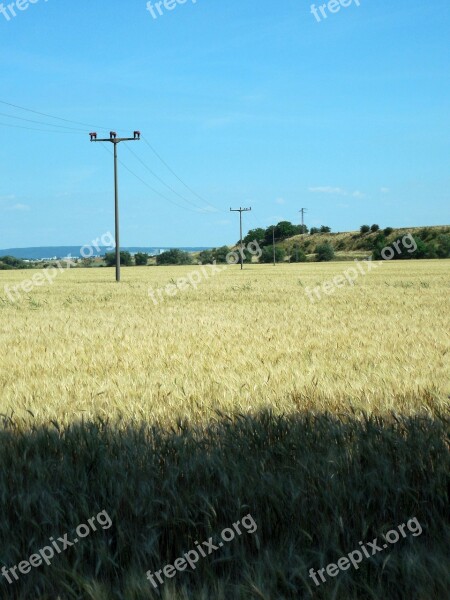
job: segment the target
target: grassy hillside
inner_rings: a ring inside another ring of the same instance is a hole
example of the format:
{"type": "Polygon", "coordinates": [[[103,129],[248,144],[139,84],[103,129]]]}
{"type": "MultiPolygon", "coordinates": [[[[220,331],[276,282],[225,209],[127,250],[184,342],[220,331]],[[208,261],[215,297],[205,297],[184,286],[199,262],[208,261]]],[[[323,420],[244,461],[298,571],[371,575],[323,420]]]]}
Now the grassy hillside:
{"type": "Polygon", "coordinates": [[[307,254],[309,260],[313,260],[316,246],[327,242],[332,245],[336,253],[336,260],[352,260],[370,255],[378,239],[384,236],[386,245],[409,233],[413,235],[415,239],[420,238],[427,246],[438,247],[442,246],[442,236],[450,240],[450,226],[434,226],[432,227],[393,228],[386,236],[382,228],[379,232],[362,234],[358,231],[331,233],[304,234],[295,236],[282,241],[277,244],[284,248],[289,256],[294,253],[294,248],[296,244],[307,254]]]}

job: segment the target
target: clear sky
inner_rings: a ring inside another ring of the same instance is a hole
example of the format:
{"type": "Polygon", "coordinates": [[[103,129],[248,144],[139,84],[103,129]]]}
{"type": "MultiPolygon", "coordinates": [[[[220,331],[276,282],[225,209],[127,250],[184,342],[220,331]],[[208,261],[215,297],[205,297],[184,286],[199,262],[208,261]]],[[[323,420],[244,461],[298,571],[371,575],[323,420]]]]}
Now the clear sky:
{"type": "MultiPolygon", "coordinates": [[[[327,18],[311,14],[311,0],[206,0],[188,1],[153,17],[144,0],[76,2],[64,0],[38,0],[26,8],[25,0],[16,0],[25,9],[0,13],[1,88],[0,100],[70,120],[113,129],[125,137],[138,128],[167,164],[197,195],[183,186],[143,141],[129,144],[129,148],[174,191],[164,186],[123,144],[119,146],[119,157],[147,186],[120,165],[121,245],[163,246],[214,245],[233,243],[238,239],[238,217],[229,207],[253,206],[243,222],[246,230],[284,220],[299,222],[299,209],[306,206],[308,226],[329,225],[336,231],[355,229],[364,223],[401,227],[450,223],[449,124],[449,62],[450,4],[447,0],[361,0],[333,13],[326,7],[327,18]]],[[[86,244],[114,228],[112,146],[89,143],[90,127],[57,121],[0,103],[0,248],[13,247],[86,244]],[[13,117],[78,128],[50,133],[51,127],[13,117]],[[11,125],[45,130],[32,131],[11,125]]]]}

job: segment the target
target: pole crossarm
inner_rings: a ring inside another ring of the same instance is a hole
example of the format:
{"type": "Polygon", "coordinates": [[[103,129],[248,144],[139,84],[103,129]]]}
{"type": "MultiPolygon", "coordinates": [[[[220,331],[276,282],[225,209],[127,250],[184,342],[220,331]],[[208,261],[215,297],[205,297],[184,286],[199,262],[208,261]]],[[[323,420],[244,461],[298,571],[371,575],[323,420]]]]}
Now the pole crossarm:
{"type": "Polygon", "coordinates": [[[95,139],[91,139],[92,142],[106,142],[117,143],[125,141],[139,141],[139,138],[133,138],[135,137],[131,138],[111,138],[95,139]]]}

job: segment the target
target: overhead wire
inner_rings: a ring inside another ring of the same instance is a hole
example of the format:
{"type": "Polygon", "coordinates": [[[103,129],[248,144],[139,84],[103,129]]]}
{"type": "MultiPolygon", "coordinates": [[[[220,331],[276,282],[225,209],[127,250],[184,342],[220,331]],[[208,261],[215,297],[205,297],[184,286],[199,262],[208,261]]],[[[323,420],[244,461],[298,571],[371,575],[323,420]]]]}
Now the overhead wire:
{"type": "MultiPolygon", "coordinates": [[[[182,209],[197,213],[200,212],[201,208],[196,210],[186,206],[180,204],[174,201],[157,190],[133,171],[118,157],[118,162],[132,175],[153,192],[165,200],[174,205],[182,209]]],[[[112,154],[111,150],[108,150],[108,148],[102,144],[102,147],[110,154],[112,154]]]]}
{"type": "Polygon", "coordinates": [[[199,206],[195,203],[180,194],[155,173],[129,146],[127,143],[125,146],[130,153],[143,165],[145,169],[151,173],[155,178],[176,195],[183,200],[189,204],[205,212],[204,208],[199,206]]]}
{"type": "MultiPolygon", "coordinates": [[[[226,212],[211,203],[201,196],[186,183],[172,168],[162,157],[153,146],[145,137],[141,136],[141,138],[144,142],[152,151],[158,159],[181,184],[192,194],[202,202],[219,212],[226,212]]],[[[47,113],[35,110],[2,100],[0,100],[0,104],[42,116],[60,121],[102,130],[108,131],[109,128],[77,121],[60,117],[47,113]]],[[[177,192],[161,178],[136,155],[135,156],[141,162],[146,169],[150,172],[164,185],[179,197],[193,206],[206,213],[209,211],[200,207],[177,192]]],[[[49,123],[36,122],[51,127],[65,127],[49,123]]],[[[25,120],[24,118],[5,115],[13,118],[25,120]]],[[[41,131],[45,130],[33,129],[29,130],[41,131]]],[[[8,125],[3,123],[3,125],[13,127],[13,125],[8,125]]],[[[16,127],[25,129],[25,127],[17,126],[16,127]]],[[[132,149],[128,149],[133,153],[132,149]]]]}
{"type": "Polygon", "coordinates": [[[31,131],[36,131],[48,133],[72,134],[79,135],[80,135],[80,132],[73,131],[55,130],[47,129],[33,128],[25,126],[17,125],[8,123],[0,122],[0,126],[23,129],[31,131]]]}

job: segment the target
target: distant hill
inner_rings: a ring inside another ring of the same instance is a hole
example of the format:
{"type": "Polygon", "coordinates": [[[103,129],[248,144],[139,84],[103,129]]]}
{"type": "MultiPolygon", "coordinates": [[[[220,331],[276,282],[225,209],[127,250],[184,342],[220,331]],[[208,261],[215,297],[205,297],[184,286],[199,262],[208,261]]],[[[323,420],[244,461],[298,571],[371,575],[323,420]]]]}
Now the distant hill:
{"type": "MultiPolygon", "coordinates": [[[[70,257],[77,258],[81,256],[80,252],[83,246],[52,246],[50,247],[40,247],[18,248],[0,249],[0,256],[14,256],[12,257],[28,260],[36,260],[60,258],[70,257]]],[[[152,255],[158,254],[162,251],[174,248],[173,247],[124,247],[120,250],[127,251],[133,254],[139,252],[146,253],[152,255]]],[[[181,249],[190,252],[196,252],[209,249],[208,247],[182,247],[181,249]]],[[[91,256],[102,256],[107,252],[112,250],[109,248],[102,248],[98,251],[92,248],[94,254],[91,256]]]]}
{"type": "Polygon", "coordinates": [[[332,245],[336,253],[335,260],[353,260],[371,255],[377,243],[381,240],[386,245],[409,233],[413,235],[415,239],[421,239],[429,249],[440,248],[449,246],[450,226],[430,226],[428,227],[388,228],[388,230],[380,229],[379,231],[362,234],[358,231],[330,233],[300,234],[281,241],[276,245],[285,248],[287,255],[294,255],[296,245],[306,253],[309,260],[314,260],[314,254],[317,246],[326,242],[332,245]]]}

